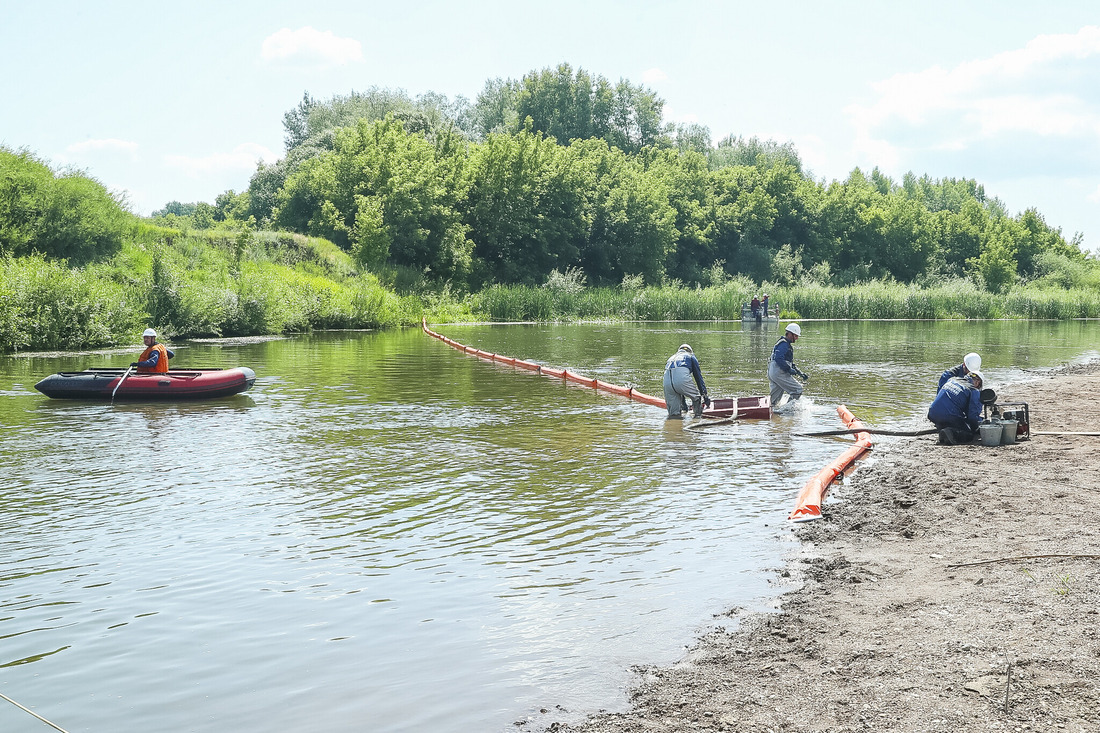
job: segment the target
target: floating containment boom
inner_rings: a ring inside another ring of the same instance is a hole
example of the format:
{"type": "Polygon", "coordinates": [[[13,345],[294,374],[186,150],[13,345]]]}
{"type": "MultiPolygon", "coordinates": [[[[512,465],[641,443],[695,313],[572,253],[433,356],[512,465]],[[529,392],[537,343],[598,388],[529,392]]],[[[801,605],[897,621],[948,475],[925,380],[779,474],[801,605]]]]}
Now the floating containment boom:
{"type": "MultiPolygon", "coordinates": [[[[664,399],[646,394],[634,388],[609,383],[564,369],[556,369],[520,359],[500,355],[464,345],[429,329],[426,324],[426,320],[422,318],[422,330],[429,335],[464,353],[472,355],[484,360],[504,364],[533,372],[540,375],[578,384],[664,409],[666,404],[664,399]]],[[[704,417],[729,418],[769,419],[771,414],[769,397],[748,397],[744,398],[715,398],[710,408],[704,409],[704,417]]]]}

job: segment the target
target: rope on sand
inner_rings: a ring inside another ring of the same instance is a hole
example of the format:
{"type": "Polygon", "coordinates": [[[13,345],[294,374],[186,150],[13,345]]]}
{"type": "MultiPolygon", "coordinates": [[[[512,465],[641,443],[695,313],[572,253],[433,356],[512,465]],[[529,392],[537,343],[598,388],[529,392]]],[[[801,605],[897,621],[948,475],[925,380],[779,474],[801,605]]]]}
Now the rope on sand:
{"type": "Polygon", "coordinates": [[[974,566],[997,563],[1001,563],[1014,562],[1033,559],[1060,558],[1065,559],[1100,559],[1100,555],[1092,554],[1041,554],[1039,555],[1032,555],[1002,558],[966,563],[947,565],[946,568],[954,568],[974,566]]]}
{"type": "Polygon", "coordinates": [[[0,692],[0,697],[36,718],[62,733],[68,733],[64,729],[18,703],[0,692]]]}

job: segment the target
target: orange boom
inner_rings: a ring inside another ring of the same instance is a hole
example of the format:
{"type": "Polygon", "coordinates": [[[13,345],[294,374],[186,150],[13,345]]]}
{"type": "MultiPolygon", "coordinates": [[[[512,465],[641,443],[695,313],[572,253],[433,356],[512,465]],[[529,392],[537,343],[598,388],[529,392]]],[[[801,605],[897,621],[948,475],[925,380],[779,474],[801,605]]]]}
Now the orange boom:
{"type": "MultiPolygon", "coordinates": [[[[855,460],[872,447],[870,432],[859,432],[855,434],[856,442],[841,455],[820,471],[805,484],[799,496],[797,506],[787,519],[798,522],[812,521],[822,518],[821,505],[831,484],[847,470],[855,460]]],[[[848,429],[864,428],[863,424],[843,405],[838,405],[837,410],[839,416],[848,429]]]]}
{"type": "MultiPolygon", "coordinates": [[[[488,361],[498,362],[531,371],[541,375],[572,382],[664,409],[667,405],[662,398],[651,396],[633,388],[608,383],[572,372],[567,369],[556,369],[520,359],[503,356],[469,347],[428,329],[426,319],[422,319],[422,329],[426,334],[439,340],[456,349],[488,361]]],[[[703,413],[709,417],[726,417],[770,419],[770,406],[766,397],[728,399],[723,402],[734,402],[738,406],[731,410],[721,411],[714,407],[703,413]],[[751,406],[751,409],[743,408],[742,403],[751,406]]],[[[724,400],[715,399],[715,405],[724,400]]]]}

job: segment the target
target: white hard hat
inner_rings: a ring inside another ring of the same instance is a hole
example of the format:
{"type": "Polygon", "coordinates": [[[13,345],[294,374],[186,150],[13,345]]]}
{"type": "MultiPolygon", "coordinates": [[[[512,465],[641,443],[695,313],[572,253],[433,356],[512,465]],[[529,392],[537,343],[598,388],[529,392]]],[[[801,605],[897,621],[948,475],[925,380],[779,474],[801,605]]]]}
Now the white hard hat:
{"type": "Polygon", "coordinates": [[[984,378],[981,372],[976,370],[970,372],[968,376],[971,377],[976,377],[984,383],[984,378]]]}
{"type": "Polygon", "coordinates": [[[980,369],[982,361],[979,354],[971,352],[964,357],[963,362],[966,368],[970,372],[976,372],[980,369]]]}
{"type": "Polygon", "coordinates": [[[157,334],[155,330],[151,328],[146,328],[143,333],[143,337],[148,337],[150,336],[156,338],[157,334]]]}
{"type": "Polygon", "coordinates": [[[692,347],[689,345],[685,343],[680,346],[678,350],[681,351],[685,351],[689,353],[693,353],[692,347]]]}
{"type": "Polygon", "coordinates": [[[797,336],[801,336],[801,329],[799,324],[791,322],[786,328],[785,331],[792,333],[797,336]]]}

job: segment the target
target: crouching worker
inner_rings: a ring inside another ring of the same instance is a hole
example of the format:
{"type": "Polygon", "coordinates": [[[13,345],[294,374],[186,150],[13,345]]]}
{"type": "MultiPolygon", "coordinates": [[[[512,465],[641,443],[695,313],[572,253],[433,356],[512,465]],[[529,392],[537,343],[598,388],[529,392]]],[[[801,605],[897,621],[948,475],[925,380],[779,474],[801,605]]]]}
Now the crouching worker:
{"type": "Polygon", "coordinates": [[[700,368],[699,362],[689,344],[683,344],[673,356],[667,360],[663,381],[664,395],[669,419],[682,419],[682,413],[688,409],[687,399],[691,399],[693,413],[697,417],[701,415],[705,404],[709,407],[710,401],[700,368]]]}
{"type": "Polygon", "coordinates": [[[775,409],[784,393],[790,394],[790,400],[797,400],[801,397],[804,385],[795,378],[795,374],[805,380],[810,378],[794,364],[794,356],[793,345],[800,336],[800,326],[796,323],[790,323],[787,327],[783,336],[775,345],[768,364],[767,375],[769,380],[771,405],[775,409]]]}
{"type": "Polygon", "coordinates": [[[967,377],[970,373],[979,372],[982,361],[979,354],[971,352],[964,357],[962,364],[946,370],[942,373],[938,383],[938,388],[942,388],[947,381],[953,377],[967,377]]]}
{"type": "Polygon", "coordinates": [[[953,377],[944,382],[928,411],[927,417],[939,430],[939,444],[953,445],[972,442],[978,433],[982,409],[980,394],[984,381],[980,372],[971,372],[965,377],[953,377]]]}

